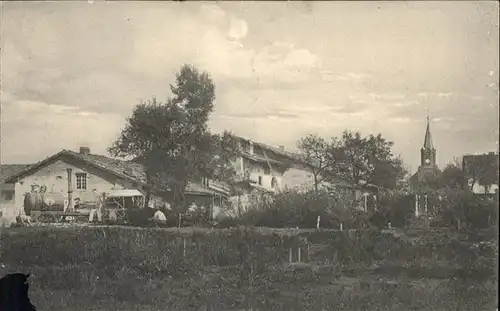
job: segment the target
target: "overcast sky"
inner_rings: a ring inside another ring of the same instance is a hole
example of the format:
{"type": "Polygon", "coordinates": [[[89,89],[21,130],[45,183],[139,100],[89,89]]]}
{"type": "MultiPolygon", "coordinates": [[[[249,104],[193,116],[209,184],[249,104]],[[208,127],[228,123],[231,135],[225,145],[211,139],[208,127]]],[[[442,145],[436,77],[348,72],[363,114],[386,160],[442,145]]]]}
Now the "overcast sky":
{"type": "Polygon", "coordinates": [[[77,150],[80,145],[89,146],[93,153],[103,154],[122,128],[134,105],[153,96],[163,100],[169,96],[169,85],[182,64],[190,63],[212,74],[216,87],[216,109],[211,121],[213,131],[228,130],[257,141],[294,148],[298,138],[311,132],[329,137],[339,135],[344,129],[359,130],[364,134],[380,132],[395,143],[395,150],[415,172],[419,161],[419,149],[423,143],[427,107],[433,120],[431,125],[439,166],[463,154],[498,150],[498,61],[499,45],[498,6],[497,2],[307,2],[213,2],[209,3],[137,2],[90,3],[69,1],[56,3],[2,2],[1,30],[2,108],[1,163],[29,163],[38,161],[64,148],[77,150]]]}

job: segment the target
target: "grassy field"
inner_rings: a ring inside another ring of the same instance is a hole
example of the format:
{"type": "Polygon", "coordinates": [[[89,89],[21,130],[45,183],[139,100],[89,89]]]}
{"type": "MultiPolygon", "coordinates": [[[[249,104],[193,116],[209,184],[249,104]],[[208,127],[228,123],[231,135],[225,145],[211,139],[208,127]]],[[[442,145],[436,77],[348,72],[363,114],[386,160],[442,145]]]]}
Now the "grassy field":
{"type": "Polygon", "coordinates": [[[263,229],[255,230],[240,229],[222,230],[101,228],[28,228],[4,229],[1,233],[1,274],[15,271],[32,273],[30,297],[39,310],[218,310],[285,310],[289,311],[314,310],[496,310],[497,282],[493,254],[482,248],[460,256],[463,260],[453,259],[462,252],[457,245],[477,243],[478,235],[457,236],[450,238],[449,233],[409,233],[406,239],[397,239],[392,235],[373,232],[352,234],[346,233],[263,229]],[[314,243],[315,252],[311,252],[309,262],[289,264],[288,248],[304,244],[304,238],[314,243]],[[185,238],[190,242],[190,248],[184,257],[181,241],[185,238]],[[478,263],[469,273],[464,275],[464,268],[472,261],[478,263]],[[409,252],[411,246],[414,250],[412,257],[419,256],[418,260],[400,256],[409,252]],[[337,257],[322,256],[322,252],[331,253],[332,248],[337,248],[337,257]],[[371,245],[383,250],[364,249],[371,245]]]}

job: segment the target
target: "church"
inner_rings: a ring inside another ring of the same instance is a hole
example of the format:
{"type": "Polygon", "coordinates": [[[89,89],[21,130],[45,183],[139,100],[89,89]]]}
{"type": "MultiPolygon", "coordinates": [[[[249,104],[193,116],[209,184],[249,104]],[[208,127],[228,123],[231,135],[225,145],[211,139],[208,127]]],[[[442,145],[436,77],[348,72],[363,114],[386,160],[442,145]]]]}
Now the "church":
{"type": "Polygon", "coordinates": [[[440,172],[436,164],[436,150],[433,143],[432,138],[430,127],[430,121],[428,116],[427,119],[427,125],[423,145],[420,151],[420,164],[417,171],[410,179],[410,188],[413,193],[421,193],[433,188],[433,186],[437,184],[440,172]]]}

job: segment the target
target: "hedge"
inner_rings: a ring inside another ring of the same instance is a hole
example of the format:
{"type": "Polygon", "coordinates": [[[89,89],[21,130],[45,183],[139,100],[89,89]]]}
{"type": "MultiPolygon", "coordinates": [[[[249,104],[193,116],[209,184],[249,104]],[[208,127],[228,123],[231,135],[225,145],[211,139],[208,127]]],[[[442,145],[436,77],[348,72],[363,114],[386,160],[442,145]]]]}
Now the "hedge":
{"type": "Polygon", "coordinates": [[[466,268],[475,262],[475,268],[495,267],[496,253],[496,243],[475,243],[467,241],[465,237],[453,236],[445,232],[428,232],[415,237],[410,237],[406,234],[388,230],[384,231],[374,230],[314,231],[282,230],[243,228],[199,230],[189,229],[181,230],[125,227],[78,227],[72,228],[33,227],[27,228],[6,229],[2,231],[0,261],[7,265],[34,266],[44,267],[51,266],[74,266],[91,264],[101,270],[107,267],[125,267],[146,273],[177,275],[192,274],[207,266],[238,266],[245,270],[257,272],[272,266],[277,266],[288,261],[290,247],[294,249],[293,256],[296,261],[296,247],[301,247],[303,261],[330,262],[345,265],[355,264],[369,266],[378,262],[394,262],[401,266],[415,266],[422,262],[435,263],[450,262],[466,268]]]}

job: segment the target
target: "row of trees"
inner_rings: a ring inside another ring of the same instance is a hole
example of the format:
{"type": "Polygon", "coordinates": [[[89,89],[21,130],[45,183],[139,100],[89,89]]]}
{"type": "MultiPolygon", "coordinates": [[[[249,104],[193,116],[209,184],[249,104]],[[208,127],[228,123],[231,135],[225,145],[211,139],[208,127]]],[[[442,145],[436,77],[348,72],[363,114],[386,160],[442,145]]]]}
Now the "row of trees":
{"type": "Polygon", "coordinates": [[[405,176],[406,172],[401,159],[393,154],[392,149],[394,143],[383,138],[381,134],[363,137],[360,132],[345,131],[340,137],[333,137],[329,140],[317,135],[311,134],[301,139],[298,145],[303,161],[309,165],[312,171],[314,182],[314,187],[316,191],[325,182],[335,182],[339,180],[349,181],[356,184],[363,183],[369,183],[387,189],[393,189],[397,187],[399,181],[405,176]]]}

